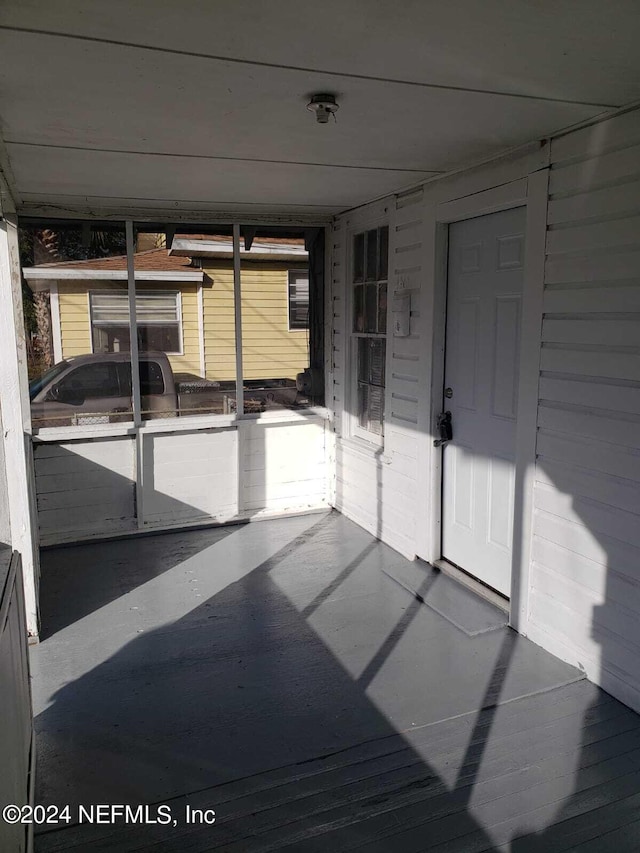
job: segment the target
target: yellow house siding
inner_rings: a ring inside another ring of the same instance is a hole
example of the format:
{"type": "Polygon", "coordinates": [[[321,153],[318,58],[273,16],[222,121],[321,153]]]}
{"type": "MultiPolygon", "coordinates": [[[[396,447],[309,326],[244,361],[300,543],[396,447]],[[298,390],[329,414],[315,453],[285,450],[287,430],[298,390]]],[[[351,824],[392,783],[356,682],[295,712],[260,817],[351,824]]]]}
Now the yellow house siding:
{"type": "MultiPolygon", "coordinates": [[[[308,366],[308,331],[288,331],[288,270],[293,269],[304,269],[307,264],[292,262],[243,262],[241,275],[243,372],[245,379],[278,378],[295,379],[296,374],[308,366]]],[[[204,319],[207,378],[221,380],[235,380],[235,341],[233,287],[233,267],[231,262],[219,261],[205,268],[213,283],[204,292],[204,319]]]]}
{"type": "MultiPolygon", "coordinates": [[[[245,379],[278,378],[295,379],[296,374],[308,366],[308,330],[288,331],[288,270],[305,268],[306,263],[286,262],[243,262],[242,273],[243,361],[245,379]]],[[[206,268],[202,295],[206,377],[213,380],[235,381],[235,333],[233,267],[232,261],[215,260],[206,268]]],[[[92,349],[88,292],[111,289],[126,290],[124,283],[103,281],[70,282],[60,281],[59,286],[59,303],[63,357],[90,353],[92,349]]],[[[138,284],[138,290],[179,290],[181,298],[183,355],[168,355],[175,372],[201,373],[198,285],[194,283],[187,284],[148,282],[138,284]]]]}
{"type": "MultiPolygon", "coordinates": [[[[75,282],[59,281],[59,304],[62,350],[62,357],[66,358],[92,352],[92,347],[89,302],[89,291],[120,290],[127,290],[121,283],[105,281],[75,282]]],[[[198,313],[197,284],[187,284],[151,282],[137,284],[138,290],[176,290],[180,291],[182,323],[182,355],[168,355],[173,371],[200,374],[200,347],[198,313]]]]}
{"type": "Polygon", "coordinates": [[[88,285],[83,282],[59,282],[59,302],[60,324],[63,358],[89,353],[92,351],[88,293],[88,285]]]}
{"type": "Polygon", "coordinates": [[[233,267],[232,262],[220,261],[213,267],[207,267],[203,292],[203,302],[206,378],[221,381],[234,381],[236,376],[235,355],[235,327],[234,304],[233,267]]]}

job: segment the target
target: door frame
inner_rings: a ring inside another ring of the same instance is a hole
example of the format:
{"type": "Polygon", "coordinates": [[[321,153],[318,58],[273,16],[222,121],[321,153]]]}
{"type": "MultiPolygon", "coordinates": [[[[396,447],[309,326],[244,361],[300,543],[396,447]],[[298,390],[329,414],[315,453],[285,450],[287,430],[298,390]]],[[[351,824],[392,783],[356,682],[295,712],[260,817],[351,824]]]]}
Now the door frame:
{"type": "Polygon", "coordinates": [[[434,284],[432,316],[432,362],[427,439],[429,444],[427,496],[430,509],[427,551],[424,555],[429,562],[435,563],[442,558],[442,449],[433,447],[436,419],[442,408],[445,364],[446,315],[448,272],[448,228],[451,223],[519,207],[526,208],[525,239],[525,264],[523,272],[523,290],[518,403],[516,429],[516,447],[510,614],[510,624],[517,630],[526,629],[528,614],[529,571],[535,470],[539,371],[543,301],[548,185],[548,169],[544,168],[519,179],[457,199],[436,201],[432,208],[434,216],[433,246],[434,264],[434,284]]]}

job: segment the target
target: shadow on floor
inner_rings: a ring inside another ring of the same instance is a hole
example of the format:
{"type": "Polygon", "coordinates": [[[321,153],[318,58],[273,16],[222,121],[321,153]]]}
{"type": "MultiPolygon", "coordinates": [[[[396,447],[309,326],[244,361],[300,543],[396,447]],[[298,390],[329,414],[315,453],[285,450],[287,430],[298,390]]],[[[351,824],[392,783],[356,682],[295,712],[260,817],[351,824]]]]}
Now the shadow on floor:
{"type": "Polygon", "coordinates": [[[52,551],[44,556],[43,613],[54,621],[57,607],[85,615],[75,620],[58,616],[57,632],[32,650],[38,757],[38,802],[62,804],[114,803],[170,804],[177,826],[79,825],[39,833],[35,850],[148,851],[400,851],[506,851],[514,837],[513,851],[568,850],[601,834],[602,821],[621,814],[628,833],[616,850],[637,850],[640,837],[630,809],[640,778],[640,719],[568,667],[499,624],[472,635],[428,604],[455,600],[457,587],[451,580],[427,569],[418,601],[384,573],[408,566],[401,557],[337,514],[259,523],[225,530],[171,534],[141,541],[83,546],[82,557],[93,566],[89,575],[79,573],[78,548],[52,551]],[[216,810],[214,826],[186,825],[185,806],[216,810]],[[101,590],[90,608],[71,599],[90,594],[90,577],[101,590]],[[66,557],[75,561],[75,572],[60,573],[66,557]],[[57,569],[47,578],[53,553],[57,569]]]}

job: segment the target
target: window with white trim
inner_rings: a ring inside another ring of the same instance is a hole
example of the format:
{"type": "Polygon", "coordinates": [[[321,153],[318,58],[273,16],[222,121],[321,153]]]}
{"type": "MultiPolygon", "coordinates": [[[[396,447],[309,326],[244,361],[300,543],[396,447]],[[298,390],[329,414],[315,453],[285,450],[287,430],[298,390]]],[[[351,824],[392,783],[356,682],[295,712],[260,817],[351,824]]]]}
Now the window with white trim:
{"type": "Polygon", "coordinates": [[[354,433],[377,443],[382,440],[384,415],[386,342],[388,258],[388,225],[354,234],[352,248],[352,303],[353,307],[352,344],[354,375],[355,420],[354,433]]]}
{"type": "MultiPolygon", "coordinates": [[[[169,354],[182,354],[180,296],[179,291],[140,291],[136,293],[136,312],[138,344],[141,351],[160,351],[169,354]]],[[[130,351],[129,309],[127,291],[112,290],[110,291],[93,291],[89,293],[93,353],[130,351]]]]}
{"type": "Polygon", "coordinates": [[[309,328],[309,281],[308,270],[288,270],[288,305],[289,331],[306,330],[309,328]]]}

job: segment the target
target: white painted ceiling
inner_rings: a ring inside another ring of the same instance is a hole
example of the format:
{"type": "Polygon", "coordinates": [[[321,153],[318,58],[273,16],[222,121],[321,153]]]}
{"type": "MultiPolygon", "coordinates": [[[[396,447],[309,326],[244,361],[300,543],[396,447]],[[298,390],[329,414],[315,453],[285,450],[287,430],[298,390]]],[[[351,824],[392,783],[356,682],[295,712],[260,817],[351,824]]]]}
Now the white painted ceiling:
{"type": "Polygon", "coordinates": [[[465,166],[640,99],[640,4],[635,0],[459,0],[429,2],[417,0],[238,0],[235,4],[218,0],[1,0],[0,11],[0,131],[5,144],[0,163],[8,175],[19,209],[30,212],[43,205],[70,211],[135,210],[190,212],[213,210],[328,215],[448,170],[465,166]],[[336,92],[340,106],[336,123],[319,126],[305,107],[311,93],[336,92]]]}

